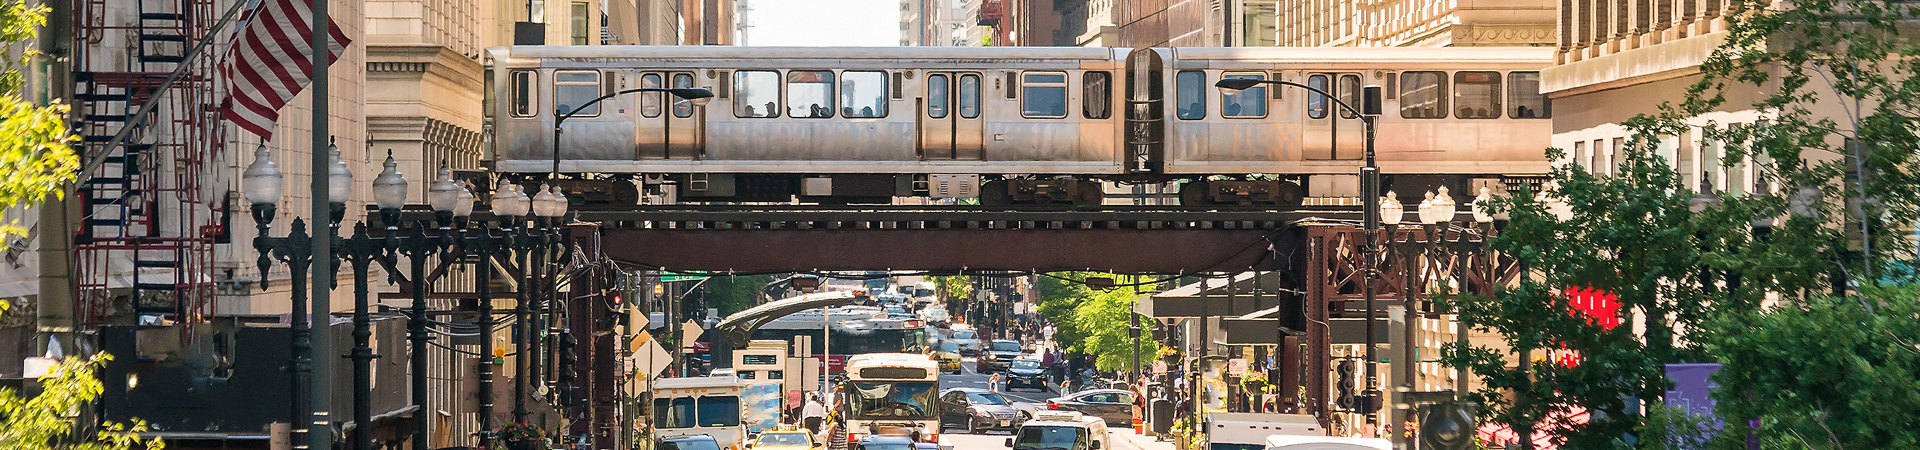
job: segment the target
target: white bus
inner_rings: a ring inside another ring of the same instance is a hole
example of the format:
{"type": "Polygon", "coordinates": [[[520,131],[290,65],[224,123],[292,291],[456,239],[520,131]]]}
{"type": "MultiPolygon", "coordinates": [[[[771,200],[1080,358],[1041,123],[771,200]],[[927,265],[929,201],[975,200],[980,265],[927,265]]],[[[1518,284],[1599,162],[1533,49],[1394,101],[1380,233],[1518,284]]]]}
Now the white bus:
{"type": "Polygon", "coordinates": [[[847,442],[857,442],[860,437],[871,434],[886,434],[917,435],[919,441],[938,443],[940,430],[937,397],[939,390],[937,363],[924,354],[885,353],[854,356],[847,361],[847,382],[839,387],[844,402],[839,409],[843,414],[840,424],[848,434],[847,442]]]}
{"type": "Polygon", "coordinates": [[[732,376],[669,378],[658,379],[652,382],[653,405],[652,409],[654,433],[657,439],[705,434],[714,437],[723,449],[740,449],[746,435],[742,419],[743,407],[741,397],[745,387],[741,380],[732,376]]]}

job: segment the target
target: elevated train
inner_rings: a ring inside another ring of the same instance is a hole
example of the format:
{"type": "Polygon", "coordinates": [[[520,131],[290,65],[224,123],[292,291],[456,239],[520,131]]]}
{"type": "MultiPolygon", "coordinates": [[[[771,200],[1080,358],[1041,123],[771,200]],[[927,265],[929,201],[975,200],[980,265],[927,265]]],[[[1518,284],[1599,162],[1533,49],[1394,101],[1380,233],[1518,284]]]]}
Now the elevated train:
{"type": "Polygon", "coordinates": [[[896,197],[975,198],[987,205],[1018,203],[1099,204],[1102,181],[1145,183],[1181,182],[1182,205],[1297,204],[1304,196],[1355,197],[1363,144],[1362,120],[1321,95],[1290,87],[1263,85],[1237,92],[1213,86],[1222,77],[1282,80],[1314,86],[1358,107],[1362,85],[1382,85],[1384,114],[1378,118],[1377,160],[1389,182],[1409,191],[1446,185],[1465,193],[1469,182],[1542,175],[1549,169],[1541,151],[1550,144],[1552,105],[1539,91],[1539,71],[1553,63],[1549,48],[1070,48],[986,47],[815,48],[680,46],[520,46],[489,48],[485,109],[492,139],[486,149],[496,172],[531,179],[555,172],[577,180],[563,183],[569,194],[632,205],[640,185],[675,185],[680,201],[886,203],[896,197]],[[705,106],[655,91],[623,95],[586,107],[563,123],[555,147],[555,111],[568,111],[605,94],[638,87],[704,87],[715,93],[705,106]]]}

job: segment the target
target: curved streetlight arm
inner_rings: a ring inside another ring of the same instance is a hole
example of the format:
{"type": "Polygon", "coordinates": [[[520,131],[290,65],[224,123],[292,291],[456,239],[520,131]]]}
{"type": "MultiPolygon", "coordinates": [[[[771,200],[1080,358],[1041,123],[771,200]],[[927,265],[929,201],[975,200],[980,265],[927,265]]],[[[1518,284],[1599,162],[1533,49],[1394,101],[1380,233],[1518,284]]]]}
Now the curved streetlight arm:
{"type": "Polygon", "coordinates": [[[554,138],[552,143],[553,155],[553,165],[551,177],[557,179],[560,160],[558,149],[559,139],[564,121],[571,118],[581,111],[602,101],[629,93],[648,92],[664,92],[683,99],[695,102],[697,104],[704,103],[702,99],[708,99],[714,96],[710,90],[703,88],[632,88],[611,93],[600,96],[561,114],[557,111],[553,130],[554,138]]]}
{"type": "Polygon", "coordinates": [[[1361,119],[1365,127],[1367,145],[1365,149],[1365,166],[1374,168],[1374,150],[1371,144],[1373,140],[1375,120],[1379,114],[1368,114],[1356,107],[1343,101],[1338,97],[1321,89],[1289,81],[1240,78],[1223,78],[1214,84],[1218,88],[1234,90],[1244,90],[1262,84],[1270,84],[1297,87],[1319,94],[1361,119]]]}

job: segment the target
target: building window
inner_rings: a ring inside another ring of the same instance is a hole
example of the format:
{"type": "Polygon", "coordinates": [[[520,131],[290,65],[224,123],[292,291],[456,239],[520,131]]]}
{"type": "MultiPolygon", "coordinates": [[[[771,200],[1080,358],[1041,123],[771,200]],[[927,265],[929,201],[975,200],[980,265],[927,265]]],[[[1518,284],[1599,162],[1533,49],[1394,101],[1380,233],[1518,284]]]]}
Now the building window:
{"type": "Polygon", "coordinates": [[[1110,79],[1112,74],[1102,71],[1091,71],[1083,73],[1083,117],[1089,119],[1106,119],[1110,117],[1110,100],[1112,96],[1110,79]]]}
{"type": "Polygon", "coordinates": [[[980,93],[980,76],[973,74],[960,75],[959,92],[959,111],[962,118],[972,119],[978,117],[979,113],[980,93]]]}
{"type": "Polygon", "coordinates": [[[1276,1],[1248,1],[1243,4],[1243,45],[1249,47],[1272,47],[1278,45],[1278,34],[1279,8],[1276,1]]]}
{"type": "Polygon", "coordinates": [[[599,72],[594,71],[555,71],[554,82],[556,115],[563,115],[573,111],[576,107],[582,107],[573,115],[577,117],[591,117],[599,115],[599,104],[595,103],[589,106],[582,106],[600,96],[599,72]]]}
{"type": "Polygon", "coordinates": [[[833,87],[834,72],[822,70],[812,71],[794,70],[787,73],[787,115],[792,118],[823,118],[832,117],[834,108],[833,87]]]}
{"type": "Polygon", "coordinates": [[[949,113],[950,91],[950,80],[948,75],[938,74],[928,76],[928,117],[938,119],[947,117],[949,113]]]}
{"type": "MultiPolygon", "coordinates": [[[[668,94],[657,92],[646,92],[641,94],[641,112],[643,117],[650,118],[654,118],[659,116],[661,112],[661,97],[668,94]]],[[[641,76],[641,87],[648,88],[660,88],[662,85],[662,78],[660,74],[654,73],[648,73],[641,76]]]]}
{"type": "Polygon", "coordinates": [[[1065,118],[1067,109],[1067,77],[1065,73],[1051,72],[1031,72],[1022,74],[1021,100],[1023,117],[1034,118],[1065,118]]]}
{"type": "MultiPolygon", "coordinates": [[[[690,100],[677,97],[674,97],[672,107],[674,117],[681,118],[687,118],[692,116],[693,110],[693,106],[690,100]]],[[[672,87],[684,89],[693,87],[693,78],[691,74],[685,73],[677,73],[672,75],[672,87]]]]}
{"type": "Polygon", "coordinates": [[[1307,114],[1310,119],[1326,119],[1328,98],[1320,92],[1326,92],[1329,86],[1329,79],[1327,75],[1311,75],[1308,79],[1308,86],[1315,90],[1309,92],[1307,98],[1307,114]]]}
{"type": "Polygon", "coordinates": [[[590,31],[590,14],[589,3],[585,2],[573,2],[571,5],[571,36],[573,45],[589,45],[590,31]]]}
{"type": "Polygon", "coordinates": [[[1435,119],[1447,117],[1447,102],[1445,73],[1434,71],[1411,71],[1401,73],[1400,92],[1401,114],[1403,118],[1418,119],[1435,119]]]}
{"type": "Polygon", "coordinates": [[[1540,72],[1511,72],[1508,76],[1509,83],[1508,92],[1509,114],[1511,118],[1520,119],[1551,118],[1551,100],[1540,92],[1540,72]]]}
{"type": "Polygon", "coordinates": [[[1501,101],[1503,96],[1501,79],[1499,72],[1483,71],[1461,71],[1454,74],[1454,103],[1458,110],[1457,118],[1466,119],[1496,119],[1501,117],[1502,113],[1501,101]]]}
{"type": "MultiPolygon", "coordinates": [[[[1265,117],[1267,113],[1266,92],[1268,88],[1264,84],[1241,90],[1221,89],[1222,117],[1231,118],[1258,118],[1265,117]]],[[[1265,74],[1227,74],[1222,77],[1228,79],[1245,79],[1264,80],[1265,74]]]]}
{"type": "Polygon", "coordinates": [[[771,370],[767,371],[767,379],[772,380],[778,380],[784,378],[784,372],[781,370],[771,370]]]}
{"type": "Polygon", "coordinates": [[[1340,108],[1340,117],[1348,119],[1359,117],[1354,110],[1349,108],[1359,108],[1361,101],[1361,85],[1358,75],[1340,75],[1338,89],[1336,93],[1346,106],[1340,108]]]}
{"type": "Polygon", "coordinates": [[[887,73],[879,71],[844,71],[842,75],[841,85],[842,115],[848,118],[878,118],[887,116],[887,73]]]}
{"type": "Polygon", "coordinates": [[[733,93],[736,117],[748,118],[752,117],[763,118],[777,117],[779,109],[779,93],[780,87],[779,74],[773,71],[744,70],[735,72],[733,93]]]}
{"type": "Polygon", "coordinates": [[[1180,120],[1196,120],[1204,118],[1206,114],[1205,96],[1205,73],[1201,71],[1189,70],[1176,73],[1176,88],[1178,107],[1176,115],[1180,120]]]}

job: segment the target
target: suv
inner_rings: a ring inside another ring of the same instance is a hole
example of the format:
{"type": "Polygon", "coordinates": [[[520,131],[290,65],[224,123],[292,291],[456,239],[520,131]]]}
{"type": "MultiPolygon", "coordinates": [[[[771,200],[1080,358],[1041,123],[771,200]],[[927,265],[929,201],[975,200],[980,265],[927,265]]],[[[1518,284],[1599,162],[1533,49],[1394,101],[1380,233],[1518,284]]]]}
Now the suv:
{"type": "Polygon", "coordinates": [[[1059,411],[1042,411],[1035,414],[1034,418],[1020,425],[1013,435],[1005,440],[1005,446],[1017,450],[1035,450],[1048,449],[1071,450],[1098,450],[1109,448],[1106,425],[1102,419],[1095,417],[1086,417],[1077,412],[1059,411]]]}
{"type": "Polygon", "coordinates": [[[662,439],[655,447],[658,450],[720,450],[720,446],[716,439],[708,435],[692,435],[662,439]]]}
{"type": "Polygon", "coordinates": [[[1041,366],[1040,361],[1030,358],[1014,359],[1010,365],[1007,376],[1003,384],[1003,390],[1010,392],[1016,387],[1035,388],[1044,392],[1049,390],[1047,372],[1041,366]]]}
{"type": "Polygon", "coordinates": [[[1009,340],[992,340],[985,352],[977,360],[976,371],[984,374],[999,370],[1003,370],[1009,367],[1013,360],[1020,358],[1023,351],[1021,344],[1017,341],[1009,340]]]}

